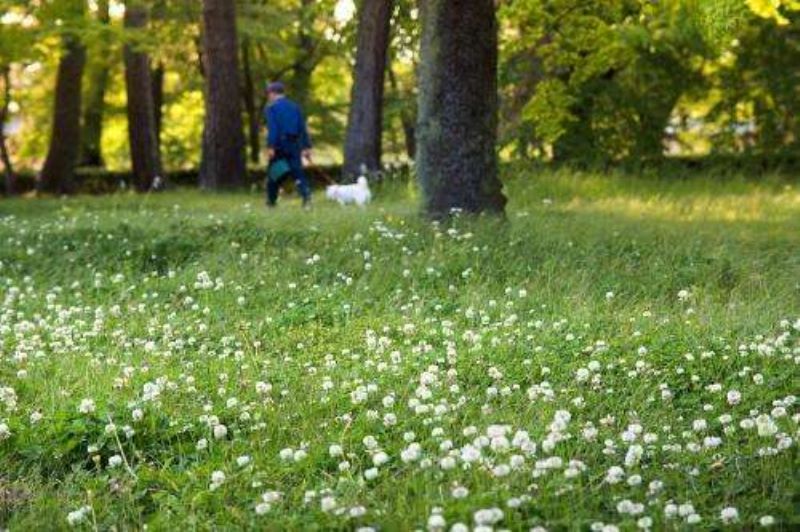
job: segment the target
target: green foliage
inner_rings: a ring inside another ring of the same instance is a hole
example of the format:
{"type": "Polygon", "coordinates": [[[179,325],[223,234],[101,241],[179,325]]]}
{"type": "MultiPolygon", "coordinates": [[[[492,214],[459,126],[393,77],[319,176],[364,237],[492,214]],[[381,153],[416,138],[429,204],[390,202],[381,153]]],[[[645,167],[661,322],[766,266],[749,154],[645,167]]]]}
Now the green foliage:
{"type": "MultiPolygon", "coordinates": [[[[778,154],[797,150],[800,101],[796,96],[797,30],[800,14],[796,0],[600,0],[513,0],[498,3],[501,26],[501,92],[500,149],[504,156],[604,163],[651,162],[667,152],[674,154],[739,153],[778,154]]],[[[166,71],[162,149],[166,169],[185,169],[199,164],[203,116],[203,72],[201,42],[201,1],[147,0],[152,16],[147,30],[130,31],[122,28],[122,2],[112,2],[110,25],[98,20],[96,3],[83,0],[0,0],[0,66],[11,65],[12,94],[11,121],[16,127],[9,139],[12,159],[21,170],[36,171],[47,150],[56,70],[63,37],[79,38],[89,51],[84,102],[92,91],[89,71],[108,67],[111,81],[105,96],[102,148],[110,170],[124,170],[130,167],[121,50],[126,42],[147,50],[154,63],[166,71]]],[[[264,103],[263,85],[280,77],[305,106],[320,160],[325,164],[339,161],[346,122],[355,39],[355,18],[337,19],[338,0],[237,0],[242,59],[248,57],[248,106],[257,122],[264,103]]],[[[386,160],[404,159],[416,120],[419,31],[417,1],[395,1],[384,118],[386,160]]]]}
{"type": "Polygon", "coordinates": [[[661,156],[663,131],[679,98],[703,85],[699,67],[710,52],[705,43],[697,11],[690,2],[680,1],[645,3],[617,0],[590,3],[567,0],[552,2],[521,0],[509,4],[503,13],[507,23],[519,32],[512,32],[504,47],[507,55],[527,53],[540,59],[542,66],[541,81],[535,84],[530,99],[523,112],[523,121],[532,124],[538,141],[551,144],[557,158],[618,160],[627,158],[644,159],[661,156]]]}

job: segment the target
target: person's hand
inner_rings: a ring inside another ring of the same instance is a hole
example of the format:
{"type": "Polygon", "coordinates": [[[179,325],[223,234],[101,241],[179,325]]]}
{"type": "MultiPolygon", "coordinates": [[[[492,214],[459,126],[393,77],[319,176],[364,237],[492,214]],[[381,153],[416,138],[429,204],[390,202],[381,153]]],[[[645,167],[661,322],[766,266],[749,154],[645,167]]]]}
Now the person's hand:
{"type": "Polygon", "coordinates": [[[268,161],[270,161],[274,159],[275,155],[275,150],[272,148],[267,148],[267,157],[268,161]]]}
{"type": "Polygon", "coordinates": [[[312,153],[310,149],[306,149],[302,151],[302,155],[305,160],[310,164],[312,163],[312,153]]]}

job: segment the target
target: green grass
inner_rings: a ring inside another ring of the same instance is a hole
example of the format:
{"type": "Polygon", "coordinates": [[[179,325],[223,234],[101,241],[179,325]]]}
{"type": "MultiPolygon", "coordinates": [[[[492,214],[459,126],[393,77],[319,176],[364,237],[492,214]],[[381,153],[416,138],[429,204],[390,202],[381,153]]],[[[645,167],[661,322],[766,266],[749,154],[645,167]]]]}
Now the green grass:
{"type": "Polygon", "coordinates": [[[776,529],[798,526],[798,395],[800,383],[800,190],[780,181],[635,179],[563,172],[530,173],[508,180],[508,221],[458,219],[448,226],[433,226],[418,217],[414,188],[386,186],[367,210],[338,208],[318,198],[313,212],[303,212],[294,198],[267,212],[256,194],[208,195],[191,190],[159,194],[0,202],[0,420],[10,432],[0,443],[0,528],[24,530],[69,528],[67,513],[88,507],[78,528],[171,530],[176,528],[293,530],[377,528],[384,530],[425,529],[432,512],[473,527],[478,509],[501,508],[497,529],[587,529],[595,522],[634,530],[638,519],[651,517],[653,529],[687,529],[687,514],[699,514],[697,529],[758,527],[762,516],[773,516],[776,529]],[[493,425],[506,425],[508,441],[526,430],[536,450],[497,439],[468,464],[461,457],[493,425]],[[378,451],[364,447],[370,435],[389,458],[372,481],[363,478],[378,451]],[[264,492],[283,493],[265,514],[255,512],[264,492]],[[402,460],[412,433],[421,450],[415,462],[402,460]],[[305,459],[282,460],[281,449],[305,449],[305,459]],[[738,509],[738,520],[725,524],[720,513],[726,506],[738,509]],[[624,481],[610,485],[606,472],[619,465],[624,481]],[[212,472],[224,471],[225,482],[211,490],[212,472]],[[623,500],[631,501],[638,516],[618,512],[623,500]],[[641,445],[642,458],[625,460],[631,446],[641,445]],[[670,504],[692,504],[673,519],[670,504]],[[226,426],[226,437],[215,440],[212,425],[226,426]],[[83,399],[94,400],[94,411],[79,412],[83,399]],[[441,460],[452,453],[455,467],[443,470],[441,460]],[[343,447],[344,457],[329,456],[333,443],[343,447]],[[122,466],[110,467],[112,456],[125,454],[122,466]],[[729,391],[741,393],[740,403],[728,404],[729,391]],[[468,491],[464,498],[453,497],[458,485],[468,491]]]}

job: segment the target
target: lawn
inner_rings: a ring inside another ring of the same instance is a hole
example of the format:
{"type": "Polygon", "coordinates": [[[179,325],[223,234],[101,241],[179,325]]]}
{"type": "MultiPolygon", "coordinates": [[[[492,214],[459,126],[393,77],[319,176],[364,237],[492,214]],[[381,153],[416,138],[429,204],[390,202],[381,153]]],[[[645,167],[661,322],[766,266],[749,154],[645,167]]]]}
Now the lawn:
{"type": "Polygon", "coordinates": [[[319,193],[313,211],[303,212],[294,198],[267,212],[257,194],[213,195],[181,190],[155,195],[0,201],[0,528],[15,530],[69,529],[257,529],[502,530],[745,528],[798,526],[800,389],[800,187],[777,180],[657,179],[541,171],[508,178],[508,221],[458,218],[448,225],[431,225],[418,217],[414,188],[397,184],[377,189],[377,201],[364,210],[327,205],[319,193]]]}

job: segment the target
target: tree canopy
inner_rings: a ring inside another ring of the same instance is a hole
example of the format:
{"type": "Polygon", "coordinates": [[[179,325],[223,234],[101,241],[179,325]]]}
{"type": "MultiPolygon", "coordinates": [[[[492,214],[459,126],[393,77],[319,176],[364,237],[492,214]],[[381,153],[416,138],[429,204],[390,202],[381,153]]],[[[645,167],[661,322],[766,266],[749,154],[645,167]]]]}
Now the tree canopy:
{"type": "MultiPolygon", "coordinates": [[[[661,2],[634,0],[509,0],[498,3],[499,49],[498,81],[500,104],[498,143],[502,160],[515,157],[594,162],[647,161],[665,156],[744,153],[779,154],[796,152],[800,135],[800,100],[797,93],[800,58],[800,2],[796,0],[669,0],[661,2]]],[[[16,168],[37,171],[45,161],[52,123],[57,71],[66,39],[74,39],[86,53],[83,88],[83,144],[81,161],[119,170],[130,168],[123,48],[130,44],[149,55],[156,101],[158,138],[164,169],[198,168],[201,157],[205,87],[202,10],[200,3],[181,0],[149,0],[149,26],[139,29],[125,28],[121,1],[47,0],[39,2],[0,0],[0,70],[8,71],[8,109],[4,117],[8,153],[16,168]],[[98,153],[86,155],[94,142],[98,153]]],[[[238,51],[244,126],[249,164],[264,163],[259,157],[263,86],[268,80],[283,79],[293,97],[305,105],[320,162],[342,162],[352,92],[360,3],[349,0],[238,0],[237,5],[238,51]]],[[[382,124],[384,162],[408,160],[415,152],[420,33],[421,26],[415,1],[399,0],[392,5],[382,124]]]]}

